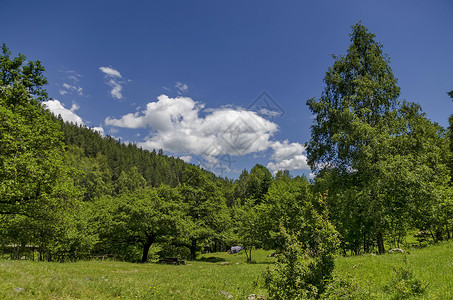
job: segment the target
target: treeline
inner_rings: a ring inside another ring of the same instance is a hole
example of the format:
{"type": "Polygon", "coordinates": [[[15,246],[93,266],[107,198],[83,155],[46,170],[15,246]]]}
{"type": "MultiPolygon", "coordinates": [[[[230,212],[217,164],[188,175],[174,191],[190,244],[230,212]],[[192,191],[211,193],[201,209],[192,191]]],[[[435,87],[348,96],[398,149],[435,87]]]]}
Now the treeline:
{"type": "MultiPolygon", "coordinates": [[[[85,176],[84,180],[90,181],[94,184],[98,183],[98,188],[104,187],[112,189],[112,193],[119,193],[127,187],[121,186],[125,184],[129,181],[139,180],[143,181],[138,185],[156,187],[163,183],[174,187],[180,184],[183,179],[185,163],[181,159],[165,156],[162,150],[156,151],[149,151],[138,148],[134,143],[126,144],[109,136],[103,137],[95,131],[85,126],[78,126],[59,119],[64,136],[64,142],[68,147],[68,151],[75,166],[82,169],[85,176]],[[132,178],[139,175],[143,178],[132,178]],[[97,179],[97,175],[103,175],[97,179]]],[[[97,193],[87,186],[88,190],[85,199],[91,199],[95,196],[99,196],[104,193],[97,193]]]]}
{"type": "Polygon", "coordinates": [[[305,249],[309,258],[321,257],[313,263],[323,265],[330,271],[333,267],[332,252],[338,249],[345,255],[369,252],[384,253],[390,247],[403,245],[407,235],[418,231],[421,238],[434,242],[453,238],[452,142],[452,126],[447,130],[427,119],[418,105],[398,100],[400,90],[381,46],[363,25],[359,23],[353,26],[351,44],[346,55],[338,57],[325,75],[326,86],[321,98],[308,100],[307,104],[315,116],[311,139],[307,145],[308,160],[316,177],[312,182],[303,176],[291,177],[287,171],[280,171],[273,175],[262,164],[245,171],[235,180],[225,179],[175,158],[166,156],[160,151],[146,151],[133,144],[125,144],[110,137],[103,137],[89,128],[66,123],[41,107],[40,101],[48,97],[42,87],[46,83],[40,63],[31,61],[25,65],[25,56],[12,57],[4,44],[0,64],[0,163],[0,242],[3,252],[16,251],[17,258],[31,249],[39,254],[39,259],[66,261],[111,254],[128,261],[146,261],[160,257],[176,256],[195,259],[198,253],[208,251],[224,251],[233,245],[243,245],[250,262],[253,248],[288,249],[294,246],[305,249]]]}

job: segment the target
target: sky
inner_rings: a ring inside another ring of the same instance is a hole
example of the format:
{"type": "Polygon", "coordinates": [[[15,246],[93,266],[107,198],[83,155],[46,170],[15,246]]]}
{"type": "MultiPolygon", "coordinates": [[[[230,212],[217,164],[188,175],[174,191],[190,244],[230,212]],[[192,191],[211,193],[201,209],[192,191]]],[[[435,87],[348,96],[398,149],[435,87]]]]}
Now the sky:
{"type": "Polygon", "coordinates": [[[453,0],[365,1],[153,1],[46,1],[0,0],[2,11],[0,22],[0,43],[6,43],[15,57],[20,52],[32,60],[40,60],[45,67],[49,83],[47,89],[51,100],[45,102],[46,107],[64,119],[93,128],[99,132],[146,149],[163,149],[164,153],[203,167],[221,176],[235,178],[245,169],[249,170],[256,164],[262,164],[274,173],[280,169],[289,170],[292,175],[310,175],[304,144],[310,140],[310,127],[313,123],[313,117],[306,104],[307,99],[320,97],[325,86],[323,80],[326,71],[334,62],[332,55],[346,54],[351,26],[360,21],[374,34],[390,58],[390,65],[401,89],[401,99],[418,103],[431,120],[447,128],[449,115],[453,112],[453,103],[446,93],[453,89],[453,0]]]}

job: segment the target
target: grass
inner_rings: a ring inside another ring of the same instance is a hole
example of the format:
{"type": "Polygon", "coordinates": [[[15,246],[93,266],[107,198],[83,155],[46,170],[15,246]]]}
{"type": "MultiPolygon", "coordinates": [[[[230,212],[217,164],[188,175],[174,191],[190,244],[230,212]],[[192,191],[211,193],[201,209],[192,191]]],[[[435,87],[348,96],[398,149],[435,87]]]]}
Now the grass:
{"type": "Polygon", "coordinates": [[[395,274],[393,268],[406,265],[413,269],[417,278],[428,284],[426,291],[419,299],[453,299],[453,242],[446,242],[405,253],[399,254],[389,254],[380,256],[366,255],[337,258],[335,272],[340,275],[350,275],[358,285],[370,293],[370,298],[377,299],[389,299],[389,295],[384,292],[384,287],[391,279],[395,274]]]}
{"type": "Polygon", "coordinates": [[[221,253],[200,257],[208,261],[197,261],[178,266],[154,264],[137,264],[109,261],[83,261],[72,263],[59,263],[20,261],[0,261],[0,299],[7,299],[138,299],[227,299],[220,292],[225,291],[233,295],[235,299],[247,299],[247,295],[255,293],[265,293],[262,288],[254,284],[259,274],[263,273],[273,260],[265,255],[271,253],[262,250],[253,251],[257,263],[245,264],[245,257],[242,253],[231,255],[221,253]]]}
{"type": "MultiPolygon", "coordinates": [[[[72,263],[59,263],[0,260],[0,299],[227,299],[219,292],[226,291],[236,299],[247,299],[248,294],[267,294],[258,282],[262,282],[262,275],[274,260],[266,256],[271,251],[255,250],[253,254],[255,263],[245,264],[245,255],[241,253],[230,255],[223,253],[204,255],[197,261],[178,266],[154,264],[137,264],[109,261],[83,261],[72,263]]],[[[389,295],[384,292],[384,287],[390,280],[394,273],[392,267],[402,266],[405,260],[413,269],[418,278],[429,284],[425,293],[420,299],[453,299],[453,243],[449,242],[413,251],[407,254],[391,254],[379,256],[366,255],[351,257],[337,257],[335,272],[340,275],[348,274],[363,289],[369,292],[371,299],[389,299],[389,295]]]]}

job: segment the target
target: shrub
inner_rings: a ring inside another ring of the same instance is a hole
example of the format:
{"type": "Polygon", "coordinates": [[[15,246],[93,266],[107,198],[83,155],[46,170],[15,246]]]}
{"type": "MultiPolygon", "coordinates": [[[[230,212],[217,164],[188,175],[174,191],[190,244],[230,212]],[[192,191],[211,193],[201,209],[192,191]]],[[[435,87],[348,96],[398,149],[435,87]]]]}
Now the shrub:
{"type": "MultiPolygon", "coordinates": [[[[318,298],[324,291],[329,281],[332,277],[332,273],[334,268],[334,253],[338,244],[338,233],[328,220],[327,208],[325,207],[322,214],[318,214],[314,208],[310,204],[303,213],[305,221],[311,226],[306,226],[304,231],[288,233],[285,228],[281,225],[281,231],[285,241],[282,253],[278,256],[275,268],[272,270],[269,269],[265,275],[265,285],[270,299],[297,299],[318,298]]],[[[320,204],[324,205],[322,194],[320,200],[320,204]]]]}
{"type": "Polygon", "coordinates": [[[351,276],[334,276],[333,280],[329,283],[324,293],[321,298],[327,300],[334,300],[338,299],[351,300],[371,299],[373,297],[369,293],[363,290],[356,284],[351,276]]]}
{"type": "Polygon", "coordinates": [[[422,281],[416,277],[414,271],[408,266],[405,260],[405,265],[398,268],[393,268],[395,274],[384,288],[387,293],[391,294],[392,299],[405,299],[410,298],[414,296],[419,296],[425,292],[427,285],[422,281]]]}

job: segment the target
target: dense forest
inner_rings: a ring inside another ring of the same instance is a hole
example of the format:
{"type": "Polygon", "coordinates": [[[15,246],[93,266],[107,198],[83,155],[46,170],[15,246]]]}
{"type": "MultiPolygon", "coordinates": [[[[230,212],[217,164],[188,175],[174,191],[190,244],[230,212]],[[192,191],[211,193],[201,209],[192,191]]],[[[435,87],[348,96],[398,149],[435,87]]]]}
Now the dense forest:
{"type": "Polygon", "coordinates": [[[39,61],[28,61],[23,54],[13,58],[8,48],[3,44],[0,65],[0,251],[15,258],[38,255],[36,259],[54,261],[68,261],[109,254],[126,261],[144,262],[161,257],[177,257],[195,259],[200,252],[226,251],[230,246],[241,245],[245,248],[248,260],[252,261],[252,249],[260,248],[292,251],[294,245],[308,249],[311,257],[318,257],[322,270],[331,270],[333,265],[331,254],[356,255],[369,252],[383,254],[391,247],[403,247],[407,235],[415,233],[420,240],[435,242],[453,238],[453,193],[452,186],[453,116],[450,120],[451,128],[445,129],[428,119],[418,104],[399,100],[400,90],[383,49],[366,27],[359,23],[352,27],[351,43],[345,55],[335,57],[324,78],[325,88],[320,98],[307,100],[307,104],[315,117],[307,147],[308,159],[316,178],[310,181],[303,176],[291,177],[288,171],[279,171],[274,175],[261,164],[245,171],[235,180],[220,178],[207,171],[176,158],[164,155],[162,150],[150,151],[103,136],[87,127],[67,123],[44,108],[40,102],[46,99],[44,68],[39,61]]]}

